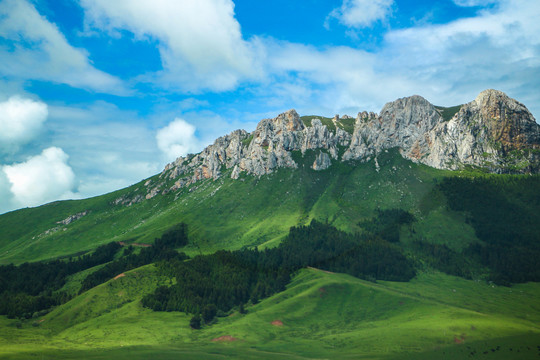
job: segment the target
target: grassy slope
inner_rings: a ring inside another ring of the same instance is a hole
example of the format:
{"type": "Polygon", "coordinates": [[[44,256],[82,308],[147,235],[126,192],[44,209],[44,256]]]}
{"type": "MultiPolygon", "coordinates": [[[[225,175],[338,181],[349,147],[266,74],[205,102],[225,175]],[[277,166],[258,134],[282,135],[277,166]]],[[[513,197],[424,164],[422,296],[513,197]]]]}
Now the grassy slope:
{"type": "MultiPolygon", "coordinates": [[[[540,296],[540,284],[523,284],[508,288],[490,287],[485,284],[438,274],[424,273],[410,283],[369,283],[348,276],[312,270],[303,270],[286,291],[249,308],[249,313],[220,319],[214,326],[195,332],[188,329],[189,316],[179,313],[156,313],[140,307],[139,299],[165,280],[158,277],[151,265],[89,291],[45,316],[39,327],[33,327],[31,321],[16,329],[16,321],[0,318],[0,358],[145,358],[158,352],[162,358],[222,358],[226,356],[249,358],[291,358],[291,352],[298,358],[362,358],[408,358],[442,358],[461,359],[475,350],[479,355],[488,350],[491,358],[515,358],[527,355],[540,344],[539,328],[540,312],[537,301],[540,296]],[[210,340],[223,335],[231,335],[241,340],[231,343],[215,343],[210,340]],[[273,327],[269,322],[280,319],[284,327],[273,327]]],[[[0,216],[0,263],[52,258],[87,250],[112,240],[151,241],[174,223],[184,221],[189,224],[193,243],[186,250],[192,253],[213,251],[222,248],[235,249],[244,246],[275,246],[291,227],[317,217],[345,230],[356,231],[358,221],[372,216],[375,209],[399,207],[413,211],[419,221],[412,228],[427,241],[447,244],[457,250],[478,239],[462,215],[448,210],[443,196],[434,190],[435,180],[457,174],[432,169],[403,160],[394,150],[378,156],[379,171],[375,170],[375,161],[354,165],[339,163],[324,171],[314,172],[309,167],[317,153],[309,151],[297,170],[283,169],[262,178],[245,177],[237,182],[226,178],[201,183],[178,194],[161,195],[130,207],[111,205],[121,195],[141,192],[142,183],[112,194],[86,200],[61,202],[0,216]],[[56,222],[83,210],[91,210],[89,215],[47,236],[37,236],[57,226],[56,222]]],[[[71,276],[66,288],[77,290],[82,274],[71,276]]],[[[414,232],[402,228],[405,243],[416,239],[414,232]]]]}
{"type": "Polygon", "coordinates": [[[488,350],[492,359],[516,358],[517,350],[526,358],[536,355],[536,346],[540,344],[540,310],[537,303],[540,293],[540,284],[522,284],[509,289],[461,279],[436,273],[422,274],[410,284],[388,282],[370,283],[342,274],[333,274],[314,269],[302,270],[285,291],[248,308],[248,315],[235,313],[200,331],[188,329],[189,316],[181,313],[158,313],[141,308],[139,299],[161,281],[151,265],[128,273],[123,277],[97,287],[46,315],[37,329],[26,322],[21,330],[13,327],[14,320],[1,319],[0,358],[117,358],[144,358],[151,353],[159,353],[161,358],[220,358],[224,356],[243,358],[372,358],[376,359],[411,358],[439,358],[462,359],[474,351],[481,355],[488,350]],[[211,342],[226,334],[239,340],[232,342],[211,342]],[[281,320],[284,326],[272,326],[274,320],[281,320]],[[499,345],[499,351],[490,352],[499,345]]]}
{"type": "Polygon", "coordinates": [[[358,231],[356,224],[362,219],[372,216],[375,209],[399,207],[412,210],[420,218],[419,227],[438,222],[440,230],[426,232],[426,238],[444,242],[451,242],[456,228],[460,227],[465,242],[475,241],[472,229],[457,216],[448,216],[442,200],[425,206],[428,210],[425,214],[417,210],[433,189],[435,179],[450,174],[404,160],[395,150],[379,155],[380,172],[375,171],[375,161],[357,164],[336,163],[329,169],[317,172],[310,168],[317,153],[309,151],[304,158],[297,156],[300,164],[299,169],[282,169],[261,178],[245,176],[239,180],[231,180],[226,176],[215,181],[208,180],[174,194],[161,195],[131,206],[113,205],[113,201],[123,195],[139,193],[143,190],[142,182],[121,191],[90,199],[55,203],[37,208],[21,210],[0,216],[0,263],[18,263],[64,256],[91,249],[110,241],[127,241],[150,242],[172,225],[182,221],[188,223],[193,244],[185,250],[189,253],[212,252],[218,249],[237,249],[243,246],[274,246],[285,236],[291,226],[307,223],[311,218],[326,219],[334,225],[347,231],[358,231]],[[89,214],[66,226],[60,226],[55,222],[87,209],[89,214]],[[58,228],[60,229],[45,235],[46,230],[58,228]]]}

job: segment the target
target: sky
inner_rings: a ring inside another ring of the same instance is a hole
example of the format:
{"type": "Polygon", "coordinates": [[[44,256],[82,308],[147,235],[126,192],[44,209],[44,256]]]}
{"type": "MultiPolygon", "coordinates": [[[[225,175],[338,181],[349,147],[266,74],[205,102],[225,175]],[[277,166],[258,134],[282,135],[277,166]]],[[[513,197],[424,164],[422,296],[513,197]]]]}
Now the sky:
{"type": "Polygon", "coordinates": [[[85,198],[120,189],[160,172],[165,165],[179,156],[200,151],[218,137],[240,128],[252,131],[260,120],[293,108],[303,115],[355,115],[362,110],[378,112],[386,102],[417,93],[436,105],[449,106],[470,102],[484,89],[498,89],[525,104],[537,119],[540,113],[540,0],[534,0],[233,0],[0,0],[0,213],[58,200],[85,198]]]}

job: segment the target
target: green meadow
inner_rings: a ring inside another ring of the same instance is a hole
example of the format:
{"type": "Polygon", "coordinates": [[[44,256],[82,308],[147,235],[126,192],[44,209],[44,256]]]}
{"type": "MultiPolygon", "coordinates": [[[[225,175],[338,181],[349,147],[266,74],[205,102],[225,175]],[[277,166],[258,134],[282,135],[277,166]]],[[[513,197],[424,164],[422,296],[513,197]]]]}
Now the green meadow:
{"type": "Polygon", "coordinates": [[[487,350],[490,359],[525,359],[537,357],[540,341],[540,313],[538,303],[540,287],[537,283],[520,284],[510,288],[496,286],[437,273],[422,273],[410,283],[368,282],[343,274],[335,274],[312,268],[301,270],[285,291],[246,308],[246,315],[234,310],[199,330],[189,328],[189,315],[175,312],[155,312],[141,307],[139,299],[157,285],[168,280],[157,275],[153,264],[133,271],[90,290],[42,317],[25,321],[1,319],[0,358],[11,359],[129,358],[142,359],[151,356],[161,359],[176,358],[208,359],[229,357],[278,359],[283,358],[313,359],[336,358],[352,359],[481,358],[487,350]]]}

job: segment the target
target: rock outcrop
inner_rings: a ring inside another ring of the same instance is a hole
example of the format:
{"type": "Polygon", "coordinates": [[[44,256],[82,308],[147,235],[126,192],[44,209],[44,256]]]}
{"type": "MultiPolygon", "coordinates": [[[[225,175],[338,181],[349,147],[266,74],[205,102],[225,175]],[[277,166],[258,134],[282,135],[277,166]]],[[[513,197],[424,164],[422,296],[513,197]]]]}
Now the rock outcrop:
{"type": "Polygon", "coordinates": [[[511,172],[518,173],[537,173],[540,168],[540,127],[525,106],[500,91],[492,90],[485,90],[475,100],[462,106],[458,113],[450,121],[437,124],[426,136],[429,146],[421,150],[426,155],[422,162],[435,168],[457,169],[465,165],[470,165],[484,167],[495,173],[511,172]]]}
{"type": "MultiPolygon", "coordinates": [[[[299,165],[293,158],[294,151],[303,156],[314,149],[315,159],[310,168],[317,171],[329,168],[334,161],[367,161],[376,157],[379,152],[392,148],[399,148],[403,157],[440,169],[458,169],[468,165],[482,167],[494,173],[538,173],[540,169],[540,126],[524,105],[497,90],[485,90],[473,101],[462,106],[452,118],[445,120],[442,115],[443,109],[436,107],[420,96],[407,97],[386,104],[379,115],[372,112],[362,112],[356,117],[352,134],[346,131],[343,120],[351,121],[349,117],[326,119],[324,125],[320,118],[300,118],[295,110],[290,110],[272,119],[263,119],[251,134],[241,129],[219,138],[199,154],[180,157],[165,168],[157,182],[145,184],[147,199],[185,187],[205,179],[217,179],[225,175],[237,180],[243,174],[261,176],[272,172],[279,168],[295,168],[299,165]]],[[[121,199],[121,203],[129,203],[134,199],[121,199]]]]}
{"type": "Polygon", "coordinates": [[[77,220],[78,220],[89,213],[88,211],[84,211],[68,216],[66,219],[59,221],[56,222],[57,224],[68,225],[77,220]]]}

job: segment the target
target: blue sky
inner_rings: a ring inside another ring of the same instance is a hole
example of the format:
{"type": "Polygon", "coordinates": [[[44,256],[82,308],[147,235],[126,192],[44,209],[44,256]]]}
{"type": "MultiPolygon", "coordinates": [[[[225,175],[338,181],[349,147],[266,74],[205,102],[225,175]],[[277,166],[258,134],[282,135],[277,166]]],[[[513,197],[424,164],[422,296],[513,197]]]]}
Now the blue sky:
{"type": "Polygon", "coordinates": [[[186,153],[197,152],[216,138],[240,127],[252,131],[258,121],[294,107],[300,114],[353,115],[364,110],[378,112],[385,103],[400,97],[420,94],[436,105],[448,106],[469,102],[483,89],[496,88],[524,103],[536,117],[540,114],[540,2],[533,0],[305,0],[299,1],[199,0],[0,0],[0,213],[59,199],[90,197],[124,187],[159,172],[165,164],[186,153]]]}

